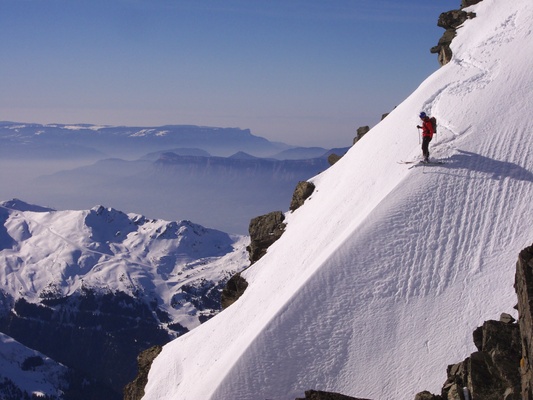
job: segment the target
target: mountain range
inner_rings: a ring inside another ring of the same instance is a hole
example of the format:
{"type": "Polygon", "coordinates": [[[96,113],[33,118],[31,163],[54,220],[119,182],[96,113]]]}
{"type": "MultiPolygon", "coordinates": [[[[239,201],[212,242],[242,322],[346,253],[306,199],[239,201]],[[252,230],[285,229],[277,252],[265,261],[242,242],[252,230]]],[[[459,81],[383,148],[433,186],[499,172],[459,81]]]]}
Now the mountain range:
{"type": "MultiPolygon", "coordinates": [[[[7,199],[15,197],[37,204],[47,205],[57,210],[87,209],[96,204],[102,204],[125,211],[139,213],[150,217],[171,220],[188,219],[209,227],[237,234],[247,234],[249,220],[259,215],[286,207],[298,182],[309,178],[328,168],[328,149],[293,147],[252,135],[249,130],[200,127],[194,126],[171,126],[136,128],[87,125],[45,125],[1,122],[0,130],[0,198],[7,199]]],[[[339,156],[347,152],[346,148],[334,150],[339,156]]]]}
{"type": "Polygon", "coordinates": [[[86,124],[39,124],[4,121],[0,123],[0,136],[1,140],[0,153],[3,158],[48,158],[65,157],[90,158],[104,154],[108,157],[114,157],[136,159],[148,153],[172,147],[201,148],[214,155],[228,156],[240,150],[260,156],[270,155],[291,147],[281,143],[273,143],[264,138],[252,135],[249,129],[208,127],[188,125],[176,125],[149,127],[106,126],[86,124]]]}
{"type": "MultiPolygon", "coordinates": [[[[26,353],[36,350],[69,368],[67,383],[61,387],[67,398],[84,399],[94,398],[121,399],[122,387],[136,375],[136,355],[150,346],[161,344],[198,326],[221,311],[220,294],[227,280],[248,265],[248,255],[245,249],[249,239],[245,236],[231,235],[186,221],[171,222],[149,219],[137,214],[126,214],[115,209],[97,206],[89,210],[73,211],[57,211],[15,199],[0,204],[0,281],[0,331],[29,348],[26,353]]],[[[37,388],[47,395],[58,396],[57,388],[47,380],[46,384],[21,386],[30,394],[37,388]]],[[[17,379],[0,368],[0,374],[18,384],[26,378],[17,379]]],[[[5,339],[0,346],[3,350],[10,339],[5,339]]]]}

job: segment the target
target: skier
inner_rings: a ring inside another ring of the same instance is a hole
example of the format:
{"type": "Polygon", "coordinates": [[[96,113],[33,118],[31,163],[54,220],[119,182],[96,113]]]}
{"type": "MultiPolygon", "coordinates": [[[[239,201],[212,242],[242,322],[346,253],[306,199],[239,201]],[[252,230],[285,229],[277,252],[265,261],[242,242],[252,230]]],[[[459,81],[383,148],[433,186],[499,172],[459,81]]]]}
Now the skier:
{"type": "Polygon", "coordinates": [[[422,126],[418,125],[417,126],[418,129],[422,129],[422,151],[424,159],[423,160],[424,164],[429,162],[429,144],[433,137],[434,129],[429,117],[427,116],[425,112],[420,112],[419,116],[422,121],[422,126]]]}

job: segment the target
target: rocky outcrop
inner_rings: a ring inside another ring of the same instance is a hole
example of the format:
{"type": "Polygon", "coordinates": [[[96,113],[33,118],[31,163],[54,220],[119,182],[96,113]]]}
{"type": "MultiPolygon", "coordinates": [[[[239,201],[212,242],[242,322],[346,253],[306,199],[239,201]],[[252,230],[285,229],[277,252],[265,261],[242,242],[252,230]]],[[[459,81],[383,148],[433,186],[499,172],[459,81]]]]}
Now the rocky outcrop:
{"type": "Polygon", "coordinates": [[[533,245],[520,252],[516,267],[515,284],[515,289],[517,293],[518,299],[519,324],[521,336],[521,344],[522,356],[520,363],[522,398],[523,400],[533,400],[533,302],[533,245]]]}
{"type": "Polygon", "coordinates": [[[334,153],[333,153],[329,155],[327,159],[330,166],[334,165],[337,162],[343,157],[334,153]]]}
{"type": "Polygon", "coordinates": [[[162,346],[154,346],[142,352],[141,352],[137,358],[138,370],[138,374],[136,378],[124,388],[124,400],[141,400],[144,395],[144,389],[148,381],[148,375],[152,362],[162,350],[162,346]]]}
{"type": "Polygon", "coordinates": [[[521,251],[516,264],[515,283],[515,289],[518,299],[517,307],[519,315],[518,324],[510,314],[503,313],[498,321],[486,321],[483,326],[476,329],[473,334],[474,343],[478,350],[462,362],[448,367],[447,378],[440,395],[434,395],[426,391],[418,393],[414,400],[466,400],[465,392],[471,400],[533,400],[533,245],[521,251]]]}
{"type": "Polygon", "coordinates": [[[440,39],[437,45],[431,48],[430,52],[438,55],[438,60],[441,66],[446,64],[452,59],[452,52],[450,45],[456,34],[457,29],[467,20],[476,17],[475,13],[465,11],[462,9],[479,2],[482,0],[463,0],[461,7],[461,9],[448,11],[440,14],[437,25],[445,29],[446,31],[440,39]]]}
{"type": "Polygon", "coordinates": [[[250,244],[247,248],[249,254],[249,258],[252,263],[256,262],[265,254],[267,250],[274,242],[280,238],[284,231],[286,224],[282,222],[286,219],[281,211],[275,211],[268,214],[257,217],[252,219],[249,226],[250,244]]]}
{"type": "Polygon", "coordinates": [[[370,128],[369,126],[362,126],[357,129],[357,134],[353,141],[353,144],[357,143],[365,134],[369,132],[370,128]]]}
{"type": "Polygon", "coordinates": [[[417,394],[414,400],[465,400],[468,396],[472,399],[493,400],[520,400],[520,380],[519,365],[521,356],[519,328],[512,317],[503,313],[500,321],[487,321],[473,332],[473,338],[478,351],[473,353],[462,362],[447,367],[447,379],[444,384],[440,395],[434,395],[426,391],[417,394]]]}
{"type": "Polygon", "coordinates": [[[305,181],[300,181],[297,185],[293,194],[289,210],[294,211],[304,204],[305,200],[312,194],[315,189],[315,184],[305,181]]]}
{"type": "Polygon", "coordinates": [[[319,391],[314,390],[310,390],[305,392],[305,398],[298,398],[295,400],[367,400],[365,399],[357,398],[331,392],[319,391]]]}
{"type": "Polygon", "coordinates": [[[230,278],[222,292],[221,297],[221,301],[222,309],[225,309],[235,302],[244,292],[248,286],[248,282],[238,273],[230,278]]]}

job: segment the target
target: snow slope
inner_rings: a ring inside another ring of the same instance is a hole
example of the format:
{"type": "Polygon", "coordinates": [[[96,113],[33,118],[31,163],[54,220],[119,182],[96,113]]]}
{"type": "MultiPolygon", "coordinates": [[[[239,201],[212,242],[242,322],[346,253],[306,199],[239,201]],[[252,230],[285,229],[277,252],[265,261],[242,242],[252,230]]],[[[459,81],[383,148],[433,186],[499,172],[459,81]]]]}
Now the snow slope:
{"type": "Polygon", "coordinates": [[[475,349],[470,334],[484,320],[497,318],[501,312],[512,312],[516,299],[513,288],[514,266],[519,251],[533,241],[531,226],[533,187],[533,81],[530,74],[533,67],[533,3],[529,0],[486,0],[470,8],[478,17],[465,23],[453,44],[454,60],[430,76],[421,86],[331,168],[312,180],[318,187],[306,204],[288,217],[287,231],[269,250],[266,256],[243,274],[251,285],[237,303],[202,326],[166,345],[152,366],[144,399],[293,399],[309,389],[329,390],[360,397],[379,399],[412,399],[419,390],[441,391],[447,365],[460,361],[475,349]],[[439,118],[440,132],[431,145],[432,157],[446,161],[444,165],[418,166],[400,165],[396,161],[419,157],[420,151],[416,127],[421,109],[439,118]]]}

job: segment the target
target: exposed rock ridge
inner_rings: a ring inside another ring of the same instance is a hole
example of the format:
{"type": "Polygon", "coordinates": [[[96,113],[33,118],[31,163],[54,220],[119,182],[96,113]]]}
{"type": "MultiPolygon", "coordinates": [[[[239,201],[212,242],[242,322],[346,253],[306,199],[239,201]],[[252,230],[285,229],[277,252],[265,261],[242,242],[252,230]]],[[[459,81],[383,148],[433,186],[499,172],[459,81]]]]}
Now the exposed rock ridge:
{"type": "Polygon", "coordinates": [[[456,34],[457,30],[466,20],[474,18],[476,14],[472,12],[467,12],[462,9],[478,3],[483,0],[463,0],[459,10],[453,10],[446,12],[440,14],[437,25],[445,29],[446,30],[440,39],[437,45],[430,49],[430,53],[438,54],[438,60],[441,66],[446,64],[452,59],[452,52],[450,45],[456,34]]]}
{"type": "Polygon", "coordinates": [[[281,211],[275,211],[264,215],[253,218],[250,223],[249,228],[249,232],[251,241],[247,249],[249,252],[249,259],[253,264],[266,254],[267,249],[276,241],[280,238],[284,231],[286,224],[283,222],[285,217],[281,211]]]}
{"type": "Polygon", "coordinates": [[[518,298],[519,325],[521,336],[521,344],[522,356],[520,363],[522,398],[523,400],[533,400],[533,296],[533,245],[526,248],[520,252],[516,267],[515,288],[518,298]]]}

